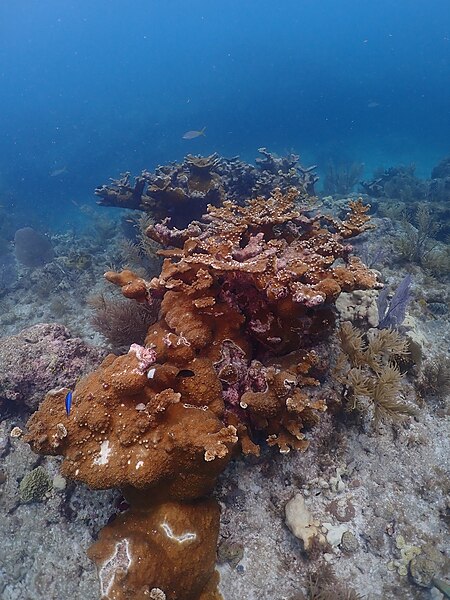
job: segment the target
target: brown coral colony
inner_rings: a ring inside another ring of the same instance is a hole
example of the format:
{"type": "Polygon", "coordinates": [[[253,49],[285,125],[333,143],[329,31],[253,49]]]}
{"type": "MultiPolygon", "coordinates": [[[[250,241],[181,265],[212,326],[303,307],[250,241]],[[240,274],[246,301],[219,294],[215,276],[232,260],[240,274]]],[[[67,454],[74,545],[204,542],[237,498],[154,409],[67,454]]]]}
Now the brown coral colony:
{"type": "MultiPolygon", "coordinates": [[[[161,302],[158,320],[149,328],[144,346],[133,345],[125,356],[108,356],[97,370],[76,385],[70,417],[64,409],[65,388],[49,394],[28,423],[28,440],[36,452],[63,455],[63,473],[94,488],[120,487],[133,508],[106,528],[90,552],[99,569],[103,598],[146,598],[153,589],[161,590],[166,599],[214,599],[214,556],[219,512],[209,497],[217,477],[226,466],[234,450],[257,454],[262,440],[284,452],[308,447],[304,429],[315,423],[327,404],[319,388],[326,369],[324,358],[317,345],[333,330],[333,304],[341,292],[376,287],[376,276],[352,255],[347,239],[368,228],[367,208],[361,201],[353,202],[345,222],[319,214],[304,189],[293,189],[283,192],[276,188],[269,197],[258,196],[241,205],[230,200],[208,206],[206,215],[184,229],[170,229],[167,222],[150,226],[147,233],[152,239],[171,245],[159,252],[165,258],[160,275],[147,281],[129,271],[105,273],[107,280],[121,287],[124,296],[145,303],[161,302]],[[154,538],[139,534],[140,523],[151,523],[154,538]],[[169,577],[175,561],[182,576],[169,577]],[[160,565],[161,547],[171,559],[160,565]],[[192,553],[192,562],[187,564],[180,551],[192,553]]],[[[188,158],[188,167],[197,190],[203,192],[221,187],[213,172],[214,160],[188,158]]]]}

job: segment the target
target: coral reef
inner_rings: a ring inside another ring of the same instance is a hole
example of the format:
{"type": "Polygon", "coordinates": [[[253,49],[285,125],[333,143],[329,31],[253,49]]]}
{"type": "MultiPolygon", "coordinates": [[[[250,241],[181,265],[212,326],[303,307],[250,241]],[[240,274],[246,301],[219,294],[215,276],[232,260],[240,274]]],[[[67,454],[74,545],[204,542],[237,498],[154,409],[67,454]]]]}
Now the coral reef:
{"type": "Polygon", "coordinates": [[[81,339],[72,337],[67,329],[61,325],[51,324],[40,324],[21,331],[18,335],[0,338],[0,412],[5,411],[7,407],[17,410],[24,408],[34,410],[40,402],[43,390],[58,386],[72,387],[80,377],[97,366],[105,352],[85,344],[81,339]]]}
{"type": "Polygon", "coordinates": [[[368,195],[377,198],[382,197],[386,197],[399,200],[406,202],[425,200],[427,197],[427,184],[415,176],[415,165],[401,166],[391,167],[385,170],[381,169],[375,171],[373,180],[361,182],[361,186],[368,195]]]}
{"type": "Polygon", "coordinates": [[[186,224],[193,219],[201,216],[209,203],[216,204],[221,202],[225,196],[221,178],[216,171],[220,160],[217,153],[207,157],[187,156],[182,163],[173,163],[158,167],[154,174],[144,170],[140,176],[136,177],[133,186],[130,182],[131,175],[127,172],[108,186],[104,185],[95,190],[96,195],[101,198],[100,204],[108,206],[117,206],[148,211],[158,221],[170,215],[175,226],[186,224]]]}
{"type": "MultiPolygon", "coordinates": [[[[19,264],[11,251],[0,259],[0,329],[3,335],[13,335],[22,329],[37,323],[58,323],[64,325],[75,335],[99,344],[104,342],[99,335],[93,334],[88,312],[86,289],[91,296],[103,292],[102,276],[114,260],[114,268],[127,266],[118,248],[121,237],[121,232],[117,223],[108,224],[94,215],[91,208],[84,217],[90,225],[82,233],[75,228],[65,232],[52,235],[52,243],[55,255],[52,261],[36,268],[29,268],[19,264]],[[108,231],[110,235],[105,240],[102,236],[108,231]]],[[[149,272],[158,272],[149,259],[145,264],[149,272]]],[[[142,268],[142,261],[140,265],[132,264],[133,268],[142,268]]]]}
{"type": "MultiPolygon", "coordinates": [[[[159,251],[165,258],[160,275],[148,281],[129,271],[105,273],[106,278],[120,287],[125,296],[150,305],[161,303],[158,321],[148,329],[144,347],[133,343],[127,355],[106,357],[99,369],[80,381],[74,389],[70,416],[64,408],[68,387],[51,391],[29,421],[26,439],[37,453],[63,456],[62,474],[97,489],[120,487],[132,508],[116,525],[108,525],[92,552],[106,580],[107,598],[144,597],[153,589],[161,589],[169,600],[180,598],[180,590],[166,582],[173,563],[143,572],[130,567],[131,556],[148,554],[153,563],[159,552],[174,553],[173,537],[216,539],[215,529],[192,536],[175,523],[188,519],[191,509],[203,515],[202,503],[214,502],[206,499],[236,449],[258,455],[260,435],[283,452],[307,447],[304,430],[317,422],[327,403],[319,387],[328,366],[321,343],[333,329],[333,304],[341,292],[377,287],[376,275],[352,254],[347,239],[369,228],[367,209],[360,201],[351,202],[348,216],[344,221],[312,211],[306,192],[293,189],[284,194],[276,189],[269,198],[257,197],[243,206],[226,200],[221,207],[210,206],[202,222],[184,232],[164,229],[175,247],[159,251]],[[137,533],[143,522],[161,531],[162,550],[148,548],[152,543],[137,533]],[[166,503],[178,503],[172,522],[163,521],[166,503]]],[[[213,578],[213,545],[188,543],[180,549],[189,556],[189,575],[185,558],[176,557],[176,573],[183,587],[183,599],[213,598],[215,593],[207,587],[213,578]],[[204,564],[201,573],[192,568],[192,564],[204,564]]],[[[150,226],[147,234],[155,238],[156,226],[150,226]]],[[[211,521],[215,508],[207,511],[211,521]]]]}
{"type": "Polygon", "coordinates": [[[410,222],[405,215],[404,222],[405,233],[398,240],[397,245],[397,249],[401,258],[406,261],[422,265],[425,263],[427,257],[435,248],[438,242],[434,237],[440,228],[439,223],[428,206],[424,204],[419,204],[413,219],[410,222]]]}
{"type": "Polygon", "coordinates": [[[441,179],[450,178],[450,155],[444,158],[432,169],[431,176],[432,179],[441,179]]]}
{"type": "MultiPolygon", "coordinates": [[[[375,211],[382,217],[386,217],[391,220],[390,244],[398,263],[419,266],[428,274],[442,281],[446,281],[450,272],[450,248],[448,243],[450,231],[450,211],[447,199],[450,188],[450,178],[445,178],[445,165],[436,170],[435,174],[443,174],[442,178],[427,180],[412,179],[420,189],[416,190],[408,188],[411,177],[400,177],[395,179],[400,187],[396,189],[387,185],[378,190],[376,180],[366,187],[368,193],[376,196],[375,211]],[[442,193],[435,192],[439,188],[442,193]],[[406,188],[402,189],[403,184],[406,188]]],[[[365,251],[361,255],[365,263],[372,267],[379,259],[379,253],[381,253],[382,262],[386,264],[388,249],[379,245],[372,261],[365,251]]],[[[396,171],[390,169],[385,173],[390,173],[396,171]]],[[[410,176],[414,172],[410,168],[410,176]]]]}
{"type": "MultiPolygon", "coordinates": [[[[352,390],[332,384],[324,369],[329,351],[333,356],[337,337],[311,337],[311,348],[319,358],[312,375],[321,385],[301,388],[310,398],[326,398],[329,411],[314,413],[321,418],[312,430],[308,421],[302,430],[309,445],[306,453],[279,454],[264,443],[270,433],[253,421],[244,423],[247,432],[238,432],[246,451],[260,449],[260,455],[231,461],[213,491],[221,506],[219,556],[220,588],[225,599],[270,600],[281,597],[296,600],[307,598],[306,573],[320,571],[324,562],[332,564],[339,581],[351,583],[355,590],[373,600],[380,598],[424,599],[438,592],[415,587],[428,562],[424,549],[429,542],[446,556],[446,530],[449,520],[448,493],[448,403],[449,287],[439,281],[445,272],[448,209],[431,195],[427,207],[442,227],[435,235],[439,243],[419,264],[396,260],[396,242],[402,233],[403,212],[416,229],[416,203],[410,205],[387,198],[371,202],[381,218],[372,217],[377,232],[368,231],[350,244],[366,265],[383,270],[384,287],[392,291],[409,271],[414,277],[414,292],[402,330],[409,336],[409,349],[415,356],[397,362],[403,373],[400,392],[414,405],[413,378],[420,376],[415,385],[421,410],[417,417],[377,431],[358,413],[336,412],[338,397],[351,408],[352,390]],[[341,541],[306,552],[282,520],[282,507],[300,492],[323,535],[341,541]],[[389,565],[399,557],[397,539],[401,532],[410,545],[422,548],[418,563],[403,563],[391,571],[389,565]]],[[[99,591],[94,564],[85,556],[85,548],[98,542],[95,553],[104,545],[104,557],[113,558],[116,540],[107,537],[109,526],[98,539],[98,532],[104,525],[124,522],[140,512],[136,503],[125,513],[127,505],[118,489],[95,491],[57,475],[62,459],[58,456],[36,456],[19,436],[29,409],[25,404],[5,401],[0,424],[0,597],[5,600],[56,598],[99,600],[99,591]],[[40,502],[20,502],[20,481],[40,464],[53,480],[53,485],[40,502]]],[[[103,272],[132,270],[144,285],[140,302],[122,301],[132,310],[149,308],[148,299],[152,295],[152,310],[157,310],[160,299],[148,292],[147,285],[160,270],[142,259],[141,242],[149,242],[148,256],[153,256],[156,241],[138,236],[137,217],[141,231],[149,227],[160,233],[160,241],[170,246],[172,238],[177,247],[202,234],[205,223],[177,231],[153,222],[150,212],[124,212],[121,228],[108,217],[122,214],[109,211],[98,220],[99,208],[85,212],[92,226],[84,235],[78,228],[51,236],[56,258],[42,268],[30,269],[16,263],[11,242],[15,229],[23,224],[17,221],[0,245],[6,264],[3,279],[0,271],[1,298],[0,327],[3,335],[10,335],[27,324],[58,319],[89,342],[105,343],[92,329],[86,295],[104,293],[103,272]],[[132,244],[120,240],[125,233],[132,244]]],[[[379,322],[375,300],[379,291],[372,289],[341,293],[336,301],[337,319],[355,321],[363,331],[379,322]]],[[[260,169],[236,159],[227,161],[230,191],[227,195],[242,205],[243,189],[252,191],[257,181],[269,183],[280,163],[267,161],[267,180],[260,169]]],[[[65,392],[76,383],[64,382],[64,370],[71,367],[66,362],[41,380],[38,372],[32,394],[38,401],[50,387],[64,387],[54,402],[64,406],[65,392]]],[[[135,585],[147,597],[162,600],[165,594],[159,586],[146,589],[149,582],[133,583],[135,573],[125,573],[118,564],[116,587],[135,585]]],[[[248,371],[248,359],[227,342],[223,344],[225,366],[230,362],[242,381],[248,371]]],[[[220,385],[228,391],[224,406],[237,390],[237,401],[229,411],[246,418],[248,411],[239,405],[246,386],[232,385],[226,369],[220,385]]],[[[325,198],[320,207],[342,217],[349,198],[325,198]]],[[[275,357],[258,342],[253,349],[251,356],[265,366],[269,359],[287,360],[283,354],[275,357]]],[[[28,344],[30,351],[20,362],[20,371],[28,368],[34,345],[41,356],[48,349],[37,343],[28,344]]],[[[195,379],[180,359],[178,379],[195,379]]],[[[147,558],[157,564],[165,550],[161,547],[147,558]]],[[[276,175],[285,191],[290,174],[276,175]]],[[[150,498],[159,485],[141,491],[150,498]]],[[[448,578],[447,570],[438,568],[437,577],[448,578]]],[[[241,329],[246,340],[251,336],[245,323],[241,329]]],[[[4,233],[3,213],[0,208],[0,233],[4,233]]],[[[370,397],[360,399],[372,410],[370,397]]],[[[57,434],[64,440],[64,428],[57,427],[57,434]]],[[[71,416],[76,419],[76,393],[71,416]]],[[[142,507],[142,522],[146,522],[146,507],[142,507]]],[[[100,570],[104,559],[96,559],[100,570]]],[[[444,178],[430,182],[444,184],[444,178]]]]}
{"type": "Polygon", "coordinates": [[[205,157],[187,155],[183,162],[160,166],[152,173],[145,170],[131,184],[131,176],[128,172],[108,185],[99,186],[95,191],[101,205],[143,210],[148,212],[157,222],[169,217],[174,227],[186,227],[190,222],[200,218],[206,210],[207,204],[220,205],[225,198],[238,202],[260,195],[268,195],[277,187],[284,191],[293,186],[307,193],[313,193],[317,177],[314,172],[315,167],[303,168],[299,163],[299,157],[293,154],[280,158],[261,147],[259,151],[262,157],[256,159],[256,167],[242,161],[235,157],[231,159],[222,158],[215,154],[205,157]]]}
{"type": "Polygon", "coordinates": [[[431,175],[431,180],[428,184],[428,198],[433,201],[447,202],[450,192],[450,157],[445,157],[433,169],[431,175]]]}
{"type": "MultiPolygon", "coordinates": [[[[420,212],[426,210],[440,226],[436,237],[444,243],[450,232],[450,211],[448,203],[450,188],[449,159],[445,158],[432,170],[431,179],[419,179],[415,174],[415,165],[393,167],[386,169],[379,169],[375,171],[373,180],[360,182],[362,189],[370,198],[375,199],[373,204],[377,204],[379,213],[392,219],[409,223],[413,226],[408,232],[409,228],[406,224],[406,238],[411,232],[414,236],[414,228],[420,229],[421,225],[420,220],[425,216],[420,212]]],[[[409,252],[414,251],[413,247],[416,242],[412,242],[409,252]]]]}
{"type": "MultiPolygon", "coordinates": [[[[316,165],[304,168],[299,162],[299,155],[291,153],[283,157],[279,157],[262,147],[257,150],[263,156],[256,158],[255,163],[259,171],[254,185],[249,196],[256,195],[269,195],[276,187],[285,192],[292,186],[309,194],[314,194],[314,187],[319,178],[315,173],[316,165]]],[[[228,199],[233,199],[229,195],[228,199]]]]}

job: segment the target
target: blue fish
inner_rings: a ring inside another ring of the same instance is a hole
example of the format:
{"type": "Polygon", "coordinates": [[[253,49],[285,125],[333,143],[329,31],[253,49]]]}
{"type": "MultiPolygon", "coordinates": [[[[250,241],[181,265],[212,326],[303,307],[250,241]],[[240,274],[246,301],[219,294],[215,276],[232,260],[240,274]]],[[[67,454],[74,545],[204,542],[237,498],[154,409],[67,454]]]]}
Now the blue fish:
{"type": "Polygon", "coordinates": [[[65,399],[65,407],[67,415],[68,416],[69,416],[71,408],[73,393],[72,391],[69,391],[66,396],[65,399]]]}

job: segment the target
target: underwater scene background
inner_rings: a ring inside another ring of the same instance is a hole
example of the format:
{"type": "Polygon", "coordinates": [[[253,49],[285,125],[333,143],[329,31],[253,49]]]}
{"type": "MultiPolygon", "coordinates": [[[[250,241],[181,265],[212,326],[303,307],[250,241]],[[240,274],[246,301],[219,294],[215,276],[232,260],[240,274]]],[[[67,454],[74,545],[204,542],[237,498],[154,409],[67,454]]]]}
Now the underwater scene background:
{"type": "Polygon", "coordinates": [[[449,597],[450,417],[450,6],[444,0],[228,1],[20,0],[0,3],[0,543],[0,600],[227,600],[436,599],[449,597]]]}

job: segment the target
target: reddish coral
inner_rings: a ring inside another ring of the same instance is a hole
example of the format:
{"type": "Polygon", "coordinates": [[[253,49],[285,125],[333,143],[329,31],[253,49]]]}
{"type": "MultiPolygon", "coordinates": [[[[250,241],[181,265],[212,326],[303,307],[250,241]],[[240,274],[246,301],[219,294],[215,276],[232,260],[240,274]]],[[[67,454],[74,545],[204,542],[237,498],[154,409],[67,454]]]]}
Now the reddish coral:
{"type": "Polygon", "coordinates": [[[109,271],[104,274],[105,278],[112,283],[121,287],[123,295],[127,298],[136,300],[139,302],[145,302],[148,298],[148,293],[146,281],[129,270],[123,270],[120,274],[113,271],[109,271]]]}
{"type": "MultiPolygon", "coordinates": [[[[207,496],[238,443],[243,452],[259,453],[256,434],[263,431],[267,442],[285,452],[308,447],[304,430],[314,424],[327,406],[319,388],[327,367],[317,346],[333,329],[333,304],[340,292],[376,286],[376,276],[351,254],[351,247],[344,240],[368,227],[364,205],[352,202],[349,218],[343,222],[313,212],[305,196],[301,207],[297,189],[285,194],[276,190],[270,198],[257,198],[242,206],[227,201],[220,207],[211,207],[191,237],[164,232],[164,237],[180,246],[162,251],[165,258],[160,276],[147,281],[128,271],[106,274],[108,280],[120,286],[125,296],[144,302],[162,299],[159,318],[147,333],[145,348],[133,346],[127,356],[108,356],[99,369],[76,385],[70,418],[64,410],[65,389],[49,395],[29,422],[28,440],[37,452],[64,455],[63,473],[97,488],[122,487],[134,508],[147,511],[150,521],[166,502],[183,501],[188,513],[193,499],[207,496]]],[[[159,586],[158,579],[147,579],[135,571],[121,583],[114,579],[114,598],[139,597],[141,586],[159,586]]],[[[167,598],[201,598],[194,582],[181,593],[161,578],[167,598]]],[[[111,540],[118,539],[114,527],[105,532],[94,555],[102,560],[112,552],[111,540]]],[[[148,517],[131,513],[120,522],[135,529],[148,517]]],[[[142,555],[152,540],[135,541],[130,533],[130,542],[142,555]]],[[[123,540],[117,552],[126,552],[123,540]]],[[[186,559],[176,555],[177,565],[186,559]]],[[[155,226],[148,233],[155,238],[155,226]]]]}
{"type": "Polygon", "coordinates": [[[183,499],[192,499],[210,492],[217,476],[223,469],[229,457],[229,451],[237,440],[233,426],[225,426],[222,420],[224,405],[213,368],[196,359],[188,363],[183,372],[177,367],[170,372],[173,388],[166,387],[167,368],[158,364],[143,372],[135,352],[120,357],[108,356],[99,369],[81,381],[74,392],[70,417],[65,412],[64,401],[67,390],[63,389],[49,394],[28,423],[28,438],[35,451],[46,454],[64,454],[62,473],[75,480],[83,481],[93,488],[130,487],[141,489],[157,487],[159,496],[183,499]],[[192,393],[184,383],[186,379],[205,382],[196,393],[192,393]],[[67,432],[67,436],[60,438],[58,432],[61,424],[67,432]],[[208,386],[209,378],[214,385],[208,386]]]}
{"type": "Polygon", "coordinates": [[[99,540],[91,546],[87,554],[97,564],[102,597],[117,600],[148,600],[152,590],[161,590],[166,595],[152,596],[169,600],[213,600],[217,596],[207,590],[210,586],[214,589],[217,582],[215,572],[216,546],[219,527],[219,508],[214,500],[203,500],[193,503],[165,502],[145,510],[134,508],[119,517],[100,532],[99,540]]]}
{"type": "MultiPolygon", "coordinates": [[[[351,254],[351,247],[343,241],[369,227],[367,209],[360,201],[351,203],[349,217],[345,222],[311,211],[311,204],[305,196],[303,209],[298,202],[298,189],[284,194],[277,190],[268,198],[256,198],[243,207],[228,201],[220,207],[209,207],[203,223],[199,223],[192,237],[169,236],[173,243],[179,242],[181,247],[160,251],[166,257],[160,276],[148,282],[139,280],[148,297],[163,298],[159,321],[149,331],[145,344],[156,348],[159,362],[165,363],[166,372],[170,371],[167,363],[186,364],[196,356],[212,361],[222,384],[227,413],[232,412],[245,427],[245,437],[255,429],[265,429],[269,443],[276,443],[284,450],[306,446],[301,424],[314,422],[313,413],[325,407],[314,388],[318,380],[311,376],[306,382],[298,377],[298,370],[305,367],[305,351],[299,359],[298,349],[308,349],[324,334],[330,331],[333,321],[332,305],[341,292],[377,286],[375,275],[351,254]],[[274,384],[285,376],[285,369],[281,369],[274,357],[290,355],[291,389],[283,391],[274,384]],[[224,358],[231,348],[234,360],[224,358]],[[312,388],[306,394],[304,387],[312,388]]],[[[109,281],[117,281],[124,290],[123,282],[134,281],[132,273],[123,272],[108,276],[109,281]]],[[[315,367],[306,360],[307,370],[315,367]]],[[[155,228],[148,231],[153,238],[155,228]]],[[[166,383],[172,387],[169,376],[166,383]]]]}

